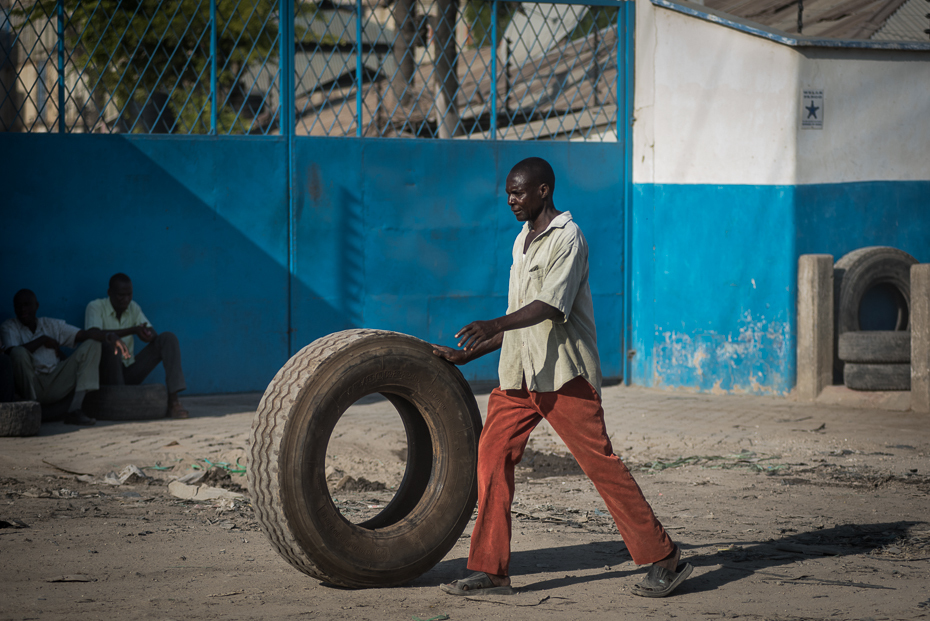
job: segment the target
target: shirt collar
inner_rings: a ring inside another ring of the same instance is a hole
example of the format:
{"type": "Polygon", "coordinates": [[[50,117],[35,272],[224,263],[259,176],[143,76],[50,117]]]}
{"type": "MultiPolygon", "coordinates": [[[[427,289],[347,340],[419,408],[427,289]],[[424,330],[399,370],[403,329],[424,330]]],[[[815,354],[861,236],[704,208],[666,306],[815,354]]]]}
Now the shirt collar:
{"type": "MultiPolygon", "coordinates": [[[[108,295],[103,300],[104,309],[108,315],[116,317],[116,313],[114,309],[108,295]]],[[[128,312],[128,307],[127,310],[128,312]]]]}
{"type": "MultiPolygon", "coordinates": [[[[551,229],[556,228],[564,228],[567,224],[567,223],[572,221],[572,217],[570,211],[564,211],[554,218],[543,232],[541,232],[537,238],[542,236],[551,229]]],[[[529,233],[529,222],[524,222],[523,233],[529,233]]]]}

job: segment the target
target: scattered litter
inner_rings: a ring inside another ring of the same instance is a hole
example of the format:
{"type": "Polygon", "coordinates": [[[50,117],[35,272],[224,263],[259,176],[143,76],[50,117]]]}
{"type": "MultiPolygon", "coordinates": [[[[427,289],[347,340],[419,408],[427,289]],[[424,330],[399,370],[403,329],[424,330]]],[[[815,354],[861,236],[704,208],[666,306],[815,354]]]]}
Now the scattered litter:
{"type": "Polygon", "coordinates": [[[24,528],[29,528],[28,524],[27,524],[21,520],[11,517],[9,521],[0,520],[0,529],[7,528],[19,529],[24,528]]]}
{"type": "Polygon", "coordinates": [[[165,471],[173,469],[174,466],[162,466],[157,461],[156,464],[152,466],[144,466],[140,468],[143,470],[148,470],[165,471]]]}
{"type": "Polygon", "coordinates": [[[51,583],[60,582],[95,582],[97,579],[84,574],[73,574],[71,575],[63,575],[48,579],[45,581],[51,583]]]}
{"type": "Polygon", "coordinates": [[[191,485],[197,484],[206,474],[206,470],[196,470],[176,479],[180,482],[191,485]]]}
{"type": "Polygon", "coordinates": [[[228,462],[212,462],[204,457],[202,460],[197,460],[205,463],[207,467],[206,468],[198,463],[194,463],[191,467],[194,469],[205,469],[220,468],[232,474],[244,475],[246,472],[246,467],[241,465],[238,457],[235,464],[231,464],[228,462]]]}
{"type": "Polygon", "coordinates": [[[135,484],[145,482],[151,478],[134,465],[128,465],[118,474],[112,471],[106,474],[103,482],[110,485],[115,486],[126,484],[135,484]]]}
{"type": "Polygon", "coordinates": [[[450,616],[446,614],[440,614],[440,615],[426,619],[422,619],[416,616],[412,616],[412,621],[446,621],[450,619],[450,616]]]}
{"type": "Polygon", "coordinates": [[[787,543],[780,543],[775,546],[776,550],[798,554],[818,555],[835,556],[839,555],[839,551],[816,546],[804,546],[787,543]]]}
{"type": "Polygon", "coordinates": [[[514,595],[499,595],[465,596],[465,599],[511,606],[518,607],[535,607],[550,599],[550,596],[543,596],[524,594],[515,589],[514,595]]]}
{"type": "Polygon", "coordinates": [[[363,477],[356,479],[346,474],[333,488],[334,491],[344,491],[367,492],[382,491],[387,489],[386,485],[382,482],[378,481],[370,481],[363,477]]]}
{"type": "Polygon", "coordinates": [[[245,496],[241,494],[227,490],[204,485],[188,485],[179,481],[174,481],[168,484],[168,490],[171,495],[178,498],[188,500],[198,500],[202,501],[220,499],[229,499],[244,498],[245,496]]]}
{"type": "Polygon", "coordinates": [[[43,458],[42,462],[54,468],[66,473],[76,475],[88,475],[90,474],[85,472],[72,470],[57,465],[50,462],[44,459],[43,458]]]}
{"type": "Polygon", "coordinates": [[[728,469],[743,468],[753,471],[770,474],[788,468],[787,464],[764,465],[759,463],[781,458],[780,456],[758,457],[754,452],[744,451],[740,453],[722,456],[698,456],[680,457],[674,460],[656,460],[633,466],[629,469],[639,471],[654,472],[691,465],[699,466],[705,469],[728,469]]]}
{"type": "Polygon", "coordinates": [[[95,478],[91,475],[80,475],[76,477],[77,481],[89,484],[93,484],[97,482],[95,478]]]}
{"type": "Polygon", "coordinates": [[[226,593],[214,594],[210,594],[209,597],[228,597],[243,594],[246,592],[243,590],[237,590],[239,591],[235,591],[226,593]]]}

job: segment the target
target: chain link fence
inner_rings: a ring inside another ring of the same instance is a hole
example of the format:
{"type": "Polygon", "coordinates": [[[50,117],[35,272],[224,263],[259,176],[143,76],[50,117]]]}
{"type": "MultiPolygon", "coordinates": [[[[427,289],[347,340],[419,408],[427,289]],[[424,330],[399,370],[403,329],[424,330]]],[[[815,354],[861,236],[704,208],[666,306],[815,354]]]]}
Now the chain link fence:
{"type": "Polygon", "coordinates": [[[616,141],[618,117],[619,3],[608,0],[587,4],[485,0],[358,0],[354,2],[267,0],[0,0],[0,131],[16,132],[268,135],[292,132],[297,135],[522,140],[549,139],[616,141]],[[293,80],[282,80],[282,67],[293,67],[293,80]],[[293,108],[293,125],[283,123],[286,108],[293,108]],[[282,28],[281,15],[293,12],[293,20],[282,28]],[[292,102],[280,94],[293,84],[292,102]]]}

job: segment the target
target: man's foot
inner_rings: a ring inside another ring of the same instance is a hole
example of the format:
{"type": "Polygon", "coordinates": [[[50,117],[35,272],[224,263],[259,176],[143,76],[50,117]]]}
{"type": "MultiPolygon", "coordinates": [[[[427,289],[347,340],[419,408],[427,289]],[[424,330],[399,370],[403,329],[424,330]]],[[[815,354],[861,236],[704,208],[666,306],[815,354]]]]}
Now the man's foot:
{"type": "Polygon", "coordinates": [[[681,553],[680,549],[677,545],[675,549],[668,557],[653,564],[644,579],[632,589],[632,594],[644,597],[657,598],[669,596],[691,573],[694,568],[688,563],[679,564],[681,553]]]}
{"type": "Polygon", "coordinates": [[[500,576],[488,574],[484,572],[477,572],[463,579],[456,580],[449,584],[440,585],[441,590],[447,593],[459,596],[485,594],[506,595],[510,595],[514,593],[513,589],[510,585],[510,580],[508,576],[500,576]]]}
{"type": "Polygon", "coordinates": [[[179,401],[173,401],[169,402],[167,416],[173,419],[185,419],[189,418],[189,414],[187,410],[183,408],[179,401]]]}
{"type": "Polygon", "coordinates": [[[63,421],[66,424],[85,426],[91,426],[96,424],[96,419],[87,416],[80,410],[75,410],[75,411],[68,413],[65,417],[63,421]]]}

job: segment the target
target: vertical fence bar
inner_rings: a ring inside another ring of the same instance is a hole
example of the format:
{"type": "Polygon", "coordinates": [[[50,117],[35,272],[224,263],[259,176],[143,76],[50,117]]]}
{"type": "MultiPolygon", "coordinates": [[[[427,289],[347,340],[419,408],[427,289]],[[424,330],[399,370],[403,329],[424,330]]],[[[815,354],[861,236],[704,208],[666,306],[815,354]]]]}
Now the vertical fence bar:
{"type": "Polygon", "coordinates": [[[210,41],[211,69],[210,79],[211,87],[211,104],[210,135],[217,135],[217,103],[218,99],[217,88],[217,31],[216,8],[217,0],[210,0],[210,22],[211,26],[210,41]]]}
{"type": "Polygon", "coordinates": [[[618,48],[617,52],[618,76],[618,140],[622,140],[622,169],[624,216],[623,236],[624,276],[624,307],[622,364],[624,385],[629,386],[631,382],[632,356],[632,307],[633,288],[632,265],[633,223],[632,178],[632,127],[634,120],[633,115],[635,2],[631,0],[624,0],[618,11],[618,48]]]}
{"type": "Polygon", "coordinates": [[[295,158],[296,113],[295,108],[295,72],[294,67],[296,51],[294,33],[294,23],[295,19],[294,0],[279,0],[279,120],[280,132],[285,141],[286,163],[285,180],[288,206],[287,223],[287,356],[292,356],[294,352],[293,333],[293,287],[296,265],[296,225],[295,158]]]}
{"type": "Polygon", "coordinates": [[[64,58],[65,54],[64,45],[64,0],[58,0],[57,4],[58,56],[58,130],[61,134],[65,133],[66,128],[65,115],[65,89],[64,58]]]}
{"type": "Polygon", "coordinates": [[[362,124],[363,120],[362,107],[362,69],[363,65],[362,58],[362,0],[356,0],[356,15],[357,19],[356,26],[356,51],[357,55],[356,64],[356,122],[357,124],[356,133],[357,138],[362,136],[362,124]]]}
{"type": "Polygon", "coordinates": [[[498,0],[492,0],[491,9],[491,55],[490,66],[491,78],[490,101],[491,116],[490,121],[490,140],[496,140],[497,128],[497,60],[498,0]]]}

